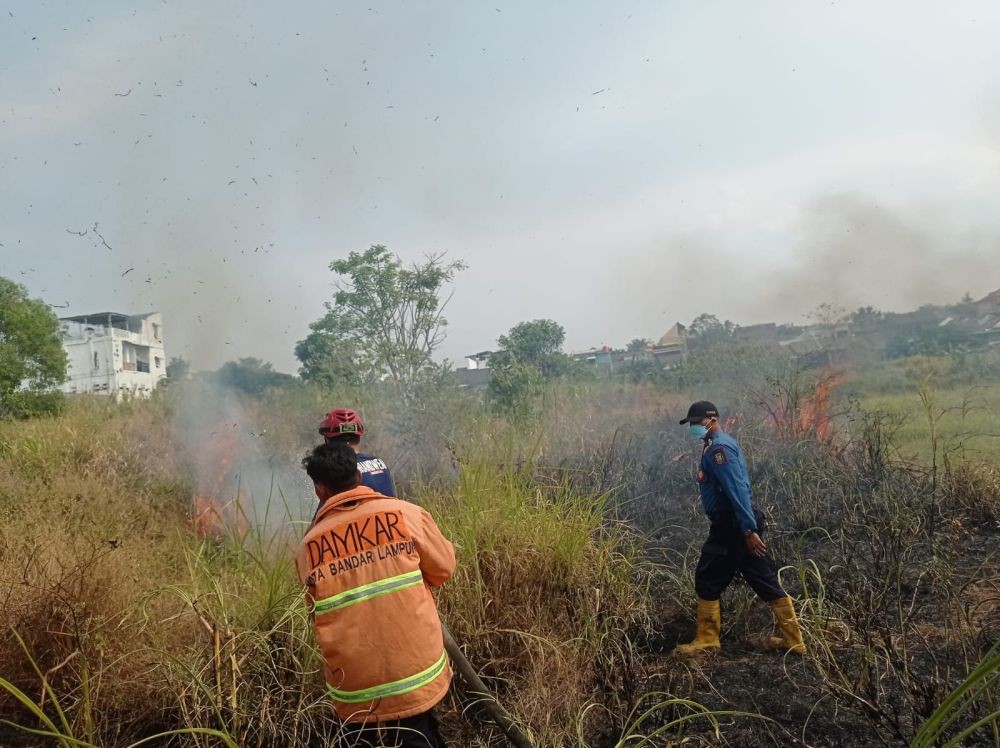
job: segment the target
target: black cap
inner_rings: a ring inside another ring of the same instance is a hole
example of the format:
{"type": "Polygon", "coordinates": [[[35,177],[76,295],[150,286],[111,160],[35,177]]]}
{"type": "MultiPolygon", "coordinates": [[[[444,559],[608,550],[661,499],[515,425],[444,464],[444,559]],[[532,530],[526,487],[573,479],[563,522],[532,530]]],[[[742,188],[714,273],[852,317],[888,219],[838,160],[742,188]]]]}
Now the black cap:
{"type": "Polygon", "coordinates": [[[704,418],[713,417],[718,418],[719,414],[715,405],[707,401],[699,401],[694,403],[690,406],[686,417],[680,421],[681,425],[689,423],[692,420],[699,420],[704,418]]]}

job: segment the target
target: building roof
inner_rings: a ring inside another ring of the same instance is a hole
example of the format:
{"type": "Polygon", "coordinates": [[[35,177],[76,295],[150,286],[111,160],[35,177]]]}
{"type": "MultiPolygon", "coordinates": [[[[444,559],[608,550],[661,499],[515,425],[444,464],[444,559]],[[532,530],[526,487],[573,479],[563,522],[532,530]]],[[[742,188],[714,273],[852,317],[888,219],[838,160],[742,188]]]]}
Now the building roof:
{"type": "Polygon", "coordinates": [[[777,340],[777,324],[773,322],[741,326],[737,326],[734,331],[734,337],[739,340],[773,341],[777,340]]]}
{"type": "Polygon", "coordinates": [[[987,295],[974,303],[978,304],[992,304],[1000,307],[1000,288],[987,295]]]}
{"type": "Polygon", "coordinates": [[[140,319],[149,317],[157,312],[150,312],[131,315],[114,312],[99,312],[95,313],[59,318],[63,322],[77,322],[83,324],[104,324],[118,322],[126,322],[131,319],[140,319]]]}
{"type": "Polygon", "coordinates": [[[675,323],[657,342],[655,347],[663,347],[676,345],[680,345],[684,342],[684,338],[686,330],[685,326],[679,323],[675,323]]]}

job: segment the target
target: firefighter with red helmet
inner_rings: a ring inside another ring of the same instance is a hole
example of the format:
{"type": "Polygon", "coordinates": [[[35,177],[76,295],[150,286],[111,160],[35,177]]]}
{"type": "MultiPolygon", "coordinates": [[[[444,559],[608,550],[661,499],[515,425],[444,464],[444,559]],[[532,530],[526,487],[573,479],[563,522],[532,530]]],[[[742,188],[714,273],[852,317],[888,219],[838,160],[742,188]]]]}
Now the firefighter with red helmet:
{"type": "Polygon", "coordinates": [[[363,423],[355,411],[348,409],[338,409],[328,412],[319,428],[319,432],[326,442],[342,441],[350,445],[357,455],[358,469],[361,474],[361,484],[384,496],[395,497],[396,493],[390,471],[384,461],[374,455],[360,451],[360,442],[365,432],[363,423]]]}
{"type": "Polygon", "coordinates": [[[333,745],[343,748],[373,748],[380,745],[402,748],[445,748],[434,710],[447,694],[452,678],[442,626],[432,590],[446,582],[456,570],[455,550],[427,511],[411,503],[387,497],[359,484],[358,456],[348,443],[334,437],[316,448],[301,462],[313,483],[319,506],[294,561],[312,616],[316,640],[323,658],[326,689],[340,723],[333,745]]]}

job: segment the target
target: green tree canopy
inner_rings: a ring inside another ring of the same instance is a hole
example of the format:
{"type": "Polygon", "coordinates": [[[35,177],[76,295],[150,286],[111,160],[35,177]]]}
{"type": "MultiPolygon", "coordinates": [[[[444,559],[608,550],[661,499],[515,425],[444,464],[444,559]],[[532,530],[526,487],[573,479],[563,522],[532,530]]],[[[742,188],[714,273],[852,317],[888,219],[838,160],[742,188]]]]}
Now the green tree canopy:
{"type": "Polygon", "coordinates": [[[636,353],[641,352],[652,345],[652,341],[646,338],[634,338],[626,345],[626,351],[630,353],[636,353]]]}
{"type": "Polygon", "coordinates": [[[540,393],[546,380],[574,374],[577,370],[574,361],[561,351],[565,335],[563,327],[554,321],[542,319],[517,324],[508,333],[498,339],[499,350],[494,353],[490,360],[492,375],[489,387],[490,398],[498,409],[513,412],[520,412],[526,409],[535,395],[540,393]]]}
{"type": "Polygon", "coordinates": [[[342,385],[355,386],[372,382],[378,379],[378,369],[365,359],[360,347],[352,340],[324,331],[317,330],[314,323],[312,333],[296,345],[295,354],[301,363],[299,373],[303,380],[328,388],[332,388],[342,385]]]}
{"type": "Polygon", "coordinates": [[[828,302],[825,302],[820,304],[807,315],[814,324],[829,328],[831,328],[849,319],[846,309],[828,302]]]}
{"type": "Polygon", "coordinates": [[[498,339],[499,353],[504,354],[518,362],[536,367],[544,377],[557,375],[565,369],[565,355],[560,352],[566,335],[562,326],[552,320],[542,319],[517,324],[508,333],[498,339]]]}
{"type": "Polygon", "coordinates": [[[734,337],[736,326],[732,321],[728,320],[724,322],[720,321],[717,316],[703,312],[693,320],[687,331],[689,346],[693,348],[707,348],[732,341],[734,337]]]}
{"type": "Polygon", "coordinates": [[[850,322],[857,327],[863,329],[873,329],[882,323],[885,317],[884,313],[877,309],[869,305],[860,307],[850,314],[850,322]]]}
{"type": "Polygon", "coordinates": [[[300,371],[303,379],[328,385],[368,383],[387,378],[398,384],[413,383],[421,372],[433,367],[431,356],[443,340],[447,321],[442,313],[450,297],[441,300],[441,291],[465,265],[459,261],[446,261],[443,255],[432,255],[408,267],[383,245],[374,245],[364,252],[351,252],[347,258],[333,261],[329,267],[337,276],[333,301],[326,304],[327,313],[310,326],[312,333],[296,346],[296,355],[302,364],[300,371]]]}
{"type": "Polygon", "coordinates": [[[187,378],[190,371],[190,362],[182,357],[172,357],[169,361],[166,368],[166,375],[169,381],[178,381],[187,378]]]}
{"type": "Polygon", "coordinates": [[[219,384],[237,391],[252,395],[260,395],[270,388],[297,385],[300,381],[294,376],[273,370],[272,364],[253,357],[245,357],[234,361],[225,362],[215,373],[214,377],[219,384]]]}
{"type": "Polygon", "coordinates": [[[794,356],[785,349],[749,341],[736,341],[731,344],[693,350],[683,362],[662,373],[661,380],[670,388],[689,391],[696,388],[700,391],[727,392],[729,397],[736,398],[745,395],[747,391],[764,389],[769,381],[786,377],[796,366],[794,356]]]}
{"type": "Polygon", "coordinates": [[[66,380],[67,360],[58,319],[47,304],[40,300],[29,298],[26,288],[0,276],[0,417],[25,417],[57,409],[62,397],[54,388],[66,380]]]}
{"type": "Polygon", "coordinates": [[[615,375],[621,378],[634,383],[638,383],[644,381],[657,381],[663,377],[664,371],[663,366],[654,359],[650,358],[644,358],[627,362],[615,371],[615,375]]]}

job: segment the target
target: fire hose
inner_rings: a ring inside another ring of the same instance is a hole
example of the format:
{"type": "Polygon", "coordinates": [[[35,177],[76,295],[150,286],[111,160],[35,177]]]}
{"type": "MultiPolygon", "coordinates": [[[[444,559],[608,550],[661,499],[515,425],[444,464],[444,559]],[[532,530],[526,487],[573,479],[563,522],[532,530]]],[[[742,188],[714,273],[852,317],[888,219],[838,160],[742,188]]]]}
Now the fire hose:
{"type": "Polygon", "coordinates": [[[478,698],[478,702],[490,719],[505,735],[514,748],[533,748],[533,744],[517,724],[511,718],[491,693],[460,648],[443,621],[441,622],[445,648],[455,668],[467,686],[469,694],[478,698]]]}

